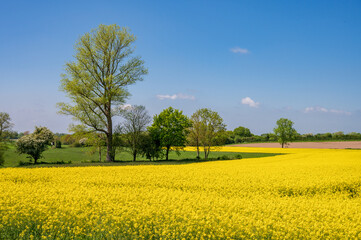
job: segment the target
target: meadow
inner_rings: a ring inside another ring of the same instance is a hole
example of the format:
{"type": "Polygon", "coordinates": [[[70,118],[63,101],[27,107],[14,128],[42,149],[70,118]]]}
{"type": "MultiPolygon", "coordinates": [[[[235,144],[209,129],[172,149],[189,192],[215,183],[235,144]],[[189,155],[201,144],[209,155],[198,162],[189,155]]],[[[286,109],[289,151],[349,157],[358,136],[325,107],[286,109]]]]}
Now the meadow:
{"type": "Polygon", "coordinates": [[[244,152],[283,153],[285,154],[261,158],[247,158],[238,160],[218,161],[170,165],[106,166],[41,168],[0,168],[0,239],[153,239],[331,239],[361,239],[361,233],[361,150],[321,149],[285,149],[224,147],[219,151],[228,152],[244,152]]]}
{"type": "MultiPolygon", "coordinates": [[[[18,154],[15,149],[15,145],[9,145],[9,149],[5,154],[5,162],[4,167],[15,167],[19,166],[26,167],[39,167],[62,166],[115,166],[153,164],[157,165],[162,164],[177,164],[199,162],[196,158],[197,155],[195,151],[179,151],[179,155],[174,151],[170,152],[169,161],[161,159],[154,161],[150,161],[139,155],[136,162],[132,162],[133,158],[131,154],[125,149],[118,151],[115,158],[116,162],[106,162],[106,154],[103,150],[102,157],[102,162],[99,162],[99,157],[98,153],[90,154],[90,147],[72,147],[64,144],[62,148],[50,148],[43,153],[44,158],[40,159],[38,164],[28,164],[29,160],[25,154],[18,154]],[[24,164],[20,164],[21,161],[24,164]]],[[[213,160],[219,158],[229,158],[231,159],[239,157],[240,154],[242,158],[257,158],[278,155],[274,153],[250,153],[248,152],[240,153],[232,151],[228,152],[212,151],[209,156],[209,160],[213,160]]],[[[203,157],[203,152],[200,152],[201,162],[203,157]]]]}

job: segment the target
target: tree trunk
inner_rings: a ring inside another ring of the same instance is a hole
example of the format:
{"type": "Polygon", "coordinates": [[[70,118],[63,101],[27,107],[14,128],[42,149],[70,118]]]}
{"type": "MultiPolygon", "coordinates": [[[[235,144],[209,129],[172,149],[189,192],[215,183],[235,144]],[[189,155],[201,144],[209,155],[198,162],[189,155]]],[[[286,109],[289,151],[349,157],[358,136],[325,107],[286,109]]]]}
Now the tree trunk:
{"type": "MultiPolygon", "coordinates": [[[[109,163],[110,162],[114,161],[114,157],[115,157],[113,153],[113,139],[112,132],[113,134],[112,125],[112,121],[111,116],[108,116],[107,119],[108,126],[107,127],[107,154],[106,159],[109,163]]],[[[110,112],[110,105],[109,107],[109,114],[110,112]]]]}
{"type": "Polygon", "coordinates": [[[137,151],[135,149],[133,152],[133,162],[137,161],[136,160],[137,151]]]}
{"type": "Polygon", "coordinates": [[[204,149],[205,159],[206,161],[208,156],[207,152],[207,148],[205,146],[204,149]]]}
{"type": "Polygon", "coordinates": [[[284,148],[284,143],[282,141],[282,148],[284,148]]]}
{"type": "Polygon", "coordinates": [[[101,146],[99,146],[99,162],[101,162],[101,146]]]}
{"type": "Polygon", "coordinates": [[[166,151],[166,160],[168,160],[169,150],[170,150],[170,146],[167,146],[166,151]]]}
{"type": "Polygon", "coordinates": [[[197,146],[197,159],[201,158],[200,157],[199,154],[200,156],[199,145],[197,145],[197,146]]]}
{"type": "Polygon", "coordinates": [[[108,162],[112,162],[113,160],[113,149],[112,142],[113,144],[112,139],[112,135],[113,134],[109,133],[107,135],[107,152],[106,159],[108,162]]]}

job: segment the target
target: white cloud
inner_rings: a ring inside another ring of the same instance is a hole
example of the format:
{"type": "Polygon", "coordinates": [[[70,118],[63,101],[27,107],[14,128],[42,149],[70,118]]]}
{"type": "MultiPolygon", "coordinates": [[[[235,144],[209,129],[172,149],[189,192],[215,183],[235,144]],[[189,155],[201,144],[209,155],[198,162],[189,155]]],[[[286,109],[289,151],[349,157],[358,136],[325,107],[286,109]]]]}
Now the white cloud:
{"type": "Polygon", "coordinates": [[[248,54],[249,52],[249,50],[248,49],[237,47],[233,47],[235,48],[231,48],[230,51],[234,53],[243,54],[248,54]]]}
{"type": "Polygon", "coordinates": [[[127,109],[132,108],[132,105],[130,104],[123,104],[125,105],[121,105],[120,108],[124,110],[127,109]]]}
{"type": "Polygon", "coordinates": [[[331,109],[327,109],[323,107],[306,107],[304,111],[305,113],[316,112],[330,113],[337,114],[351,115],[351,112],[349,112],[341,110],[331,109]]]}
{"type": "Polygon", "coordinates": [[[241,102],[241,103],[245,105],[250,105],[248,106],[253,107],[257,108],[258,107],[260,103],[258,102],[256,102],[249,97],[246,97],[242,99],[241,102]]]}
{"type": "Polygon", "coordinates": [[[156,95],[156,97],[160,100],[170,99],[171,100],[181,99],[190,100],[195,100],[195,97],[191,95],[188,95],[180,93],[179,94],[175,94],[171,95],[168,94],[164,95],[156,95]]]}

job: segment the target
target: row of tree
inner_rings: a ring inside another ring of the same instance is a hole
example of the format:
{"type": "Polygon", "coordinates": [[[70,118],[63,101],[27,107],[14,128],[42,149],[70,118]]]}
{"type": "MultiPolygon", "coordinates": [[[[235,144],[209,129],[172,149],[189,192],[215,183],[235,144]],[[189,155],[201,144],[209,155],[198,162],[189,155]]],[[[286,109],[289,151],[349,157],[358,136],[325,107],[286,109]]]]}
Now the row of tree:
{"type": "MultiPolygon", "coordinates": [[[[331,133],[319,133],[315,134],[311,133],[304,134],[296,133],[293,139],[295,141],[342,141],[357,140],[361,140],[361,133],[353,132],[349,133],[345,133],[341,131],[337,132],[331,133]]],[[[248,143],[267,142],[278,142],[277,136],[273,133],[268,133],[257,135],[251,133],[247,135],[240,133],[235,129],[234,131],[227,131],[227,139],[226,144],[248,143]]],[[[239,128],[249,130],[249,129],[243,127],[239,127],[239,128]]]]}
{"type": "MultiPolygon", "coordinates": [[[[218,113],[206,108],[197,110],[189,119],[181,110],[170,107],[164,110],[159,114],[154,116],[152,121],[144,106],[135,106],[125,107],[120,114],[123,118],[123,121],[115,127],[113,134],[113,151],[112,155],[116,153],[117,149],[125,149],[131,153],[135,162],[139,155],[151,160],[164,157],[168,161],[170,151],[174,151],[178,152],[187,145],[195,146],[197,150],[197,158],[200,158],[200,148],[204,153],[204,158],[207,159],[212,147],[224,144],[226,139],[225,123],[218,113]]],[[[107,143],[105,134],[97,132],[83,125],[72,126],[73,136],[64,136],[63,139],[69,141],[69,140],[81,142],[86,146],[92,146],[91,151],[98,151],[101,160],[102,150],[107,143]]]]}

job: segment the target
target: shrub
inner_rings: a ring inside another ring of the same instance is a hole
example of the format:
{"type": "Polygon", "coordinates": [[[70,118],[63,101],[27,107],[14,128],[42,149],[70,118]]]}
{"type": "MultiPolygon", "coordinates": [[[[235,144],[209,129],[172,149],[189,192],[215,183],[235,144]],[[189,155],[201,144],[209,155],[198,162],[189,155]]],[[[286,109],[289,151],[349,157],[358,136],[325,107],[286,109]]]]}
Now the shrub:
{"type": "Polygon", "coordinates": [[[28,158],[33,159],[35,164],[36,164],[38,159],[42,158],[42,154],[48,147],[54,139],[54,135],[53,134],[50,130],[45,127],[35,127],[35,131],[32,134],[21,137],[16,143],[17,152],[20,154],[27,154],[28,158]]]}
{"type": "Polygon", "coordinates": [[[60,140],[56,140],[55,143],[55,148],[62,148],[62,144],[60,140]]]}
{"type": "Polygon", "coordinates": [[[235,155],[234,159],[242,159],[242,155],[240,154],[236,154],[238,155],[235,155]]]}
{"type": "Polygon", "coordinates": [[[218,156],[217,160],[230,160],[231,158],[230,157],[226,155],[223,155],[219,157],[218,156]]]}

